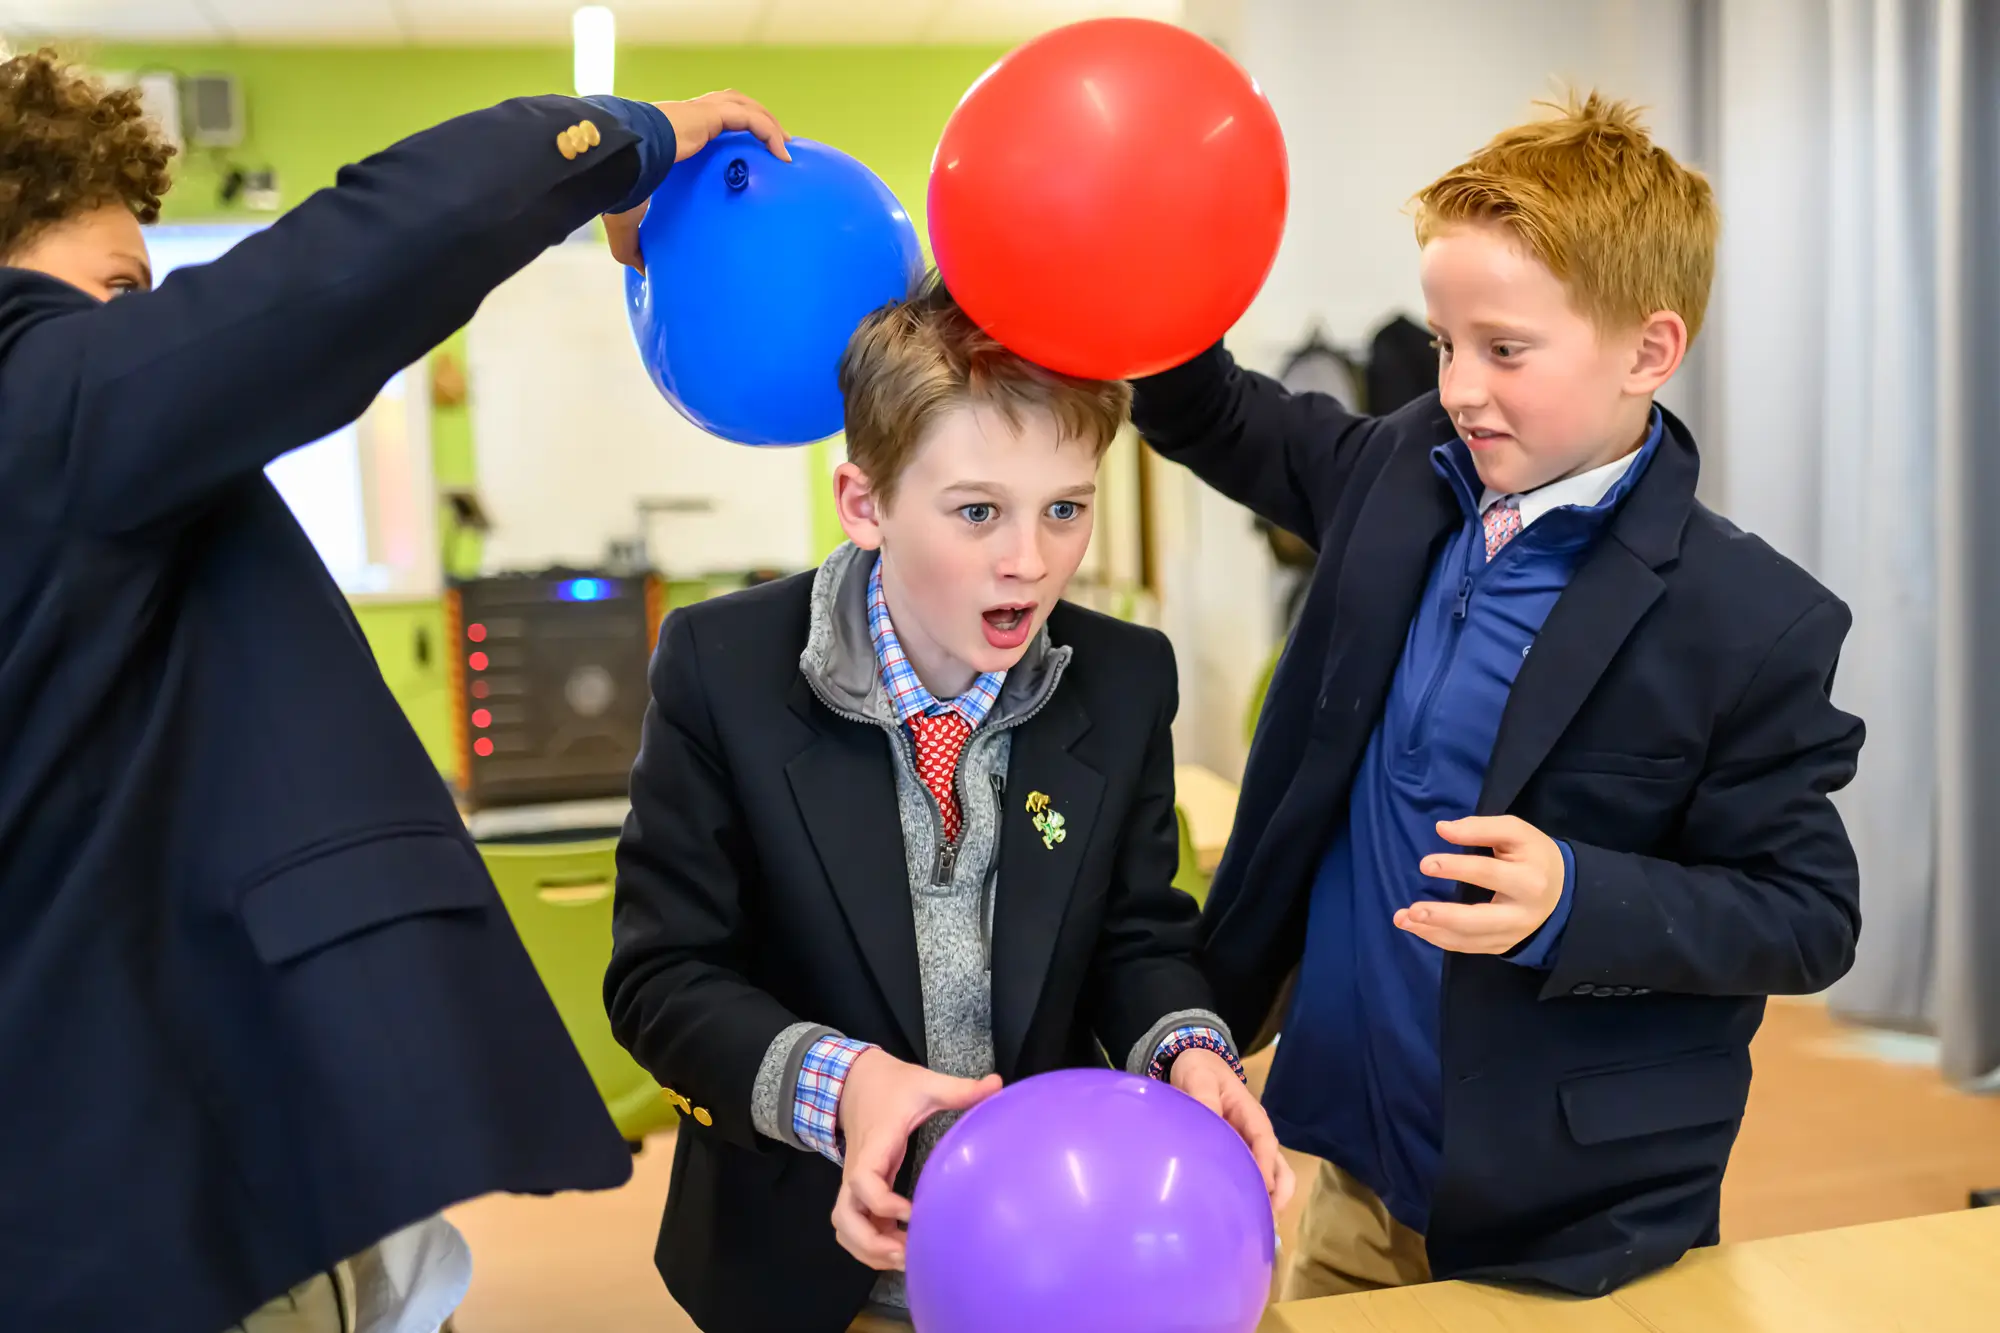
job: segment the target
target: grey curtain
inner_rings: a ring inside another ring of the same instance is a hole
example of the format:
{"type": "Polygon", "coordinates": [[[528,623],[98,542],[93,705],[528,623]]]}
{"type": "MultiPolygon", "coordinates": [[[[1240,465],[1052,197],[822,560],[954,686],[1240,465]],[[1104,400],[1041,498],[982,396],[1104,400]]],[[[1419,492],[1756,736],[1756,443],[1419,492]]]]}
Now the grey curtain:
{"type": "Polygon", "coordinates": [[[1941,169],[1940,447],[1937,472],[1939,621],[1937,691],[1939,722],[1937,1018],[1947,1075],[1969,1081],[2000,1067],[2000,872],[1993,852],[2000,844],[2000,578],[2000,310],[2000,5],[1990,0],[1955,0],[1941,6],[1945,32],[1959,35],[1940,75],[1941,169]]]}
{"type": "Polygon", "coordinates": [[[1839,798],[1862,864],[1864,933],[1856,969],[1828,997],[1838,1013],[1858,1020],[1940,1034],[1948,1073],[1971,1080],[2000,1064],[2000,912],[1982,887],[1977,832],[2000,823],[2000,764],[1987,757],[2000,735],[2000,707],[1981,697],[1980,683],[2000,679],[2000,537],[1981,516],[2000,491],[1990,435],[1996,426],[1994,194],[2000,175],[1994,4],[1981,0],[1712,0],[1709,145],[1725,221],[1707,416],[1721,461],[1720,507],[1815,572],[1855,609],[1835,698],[1870,726],[1859,779],[1839,798]]]}

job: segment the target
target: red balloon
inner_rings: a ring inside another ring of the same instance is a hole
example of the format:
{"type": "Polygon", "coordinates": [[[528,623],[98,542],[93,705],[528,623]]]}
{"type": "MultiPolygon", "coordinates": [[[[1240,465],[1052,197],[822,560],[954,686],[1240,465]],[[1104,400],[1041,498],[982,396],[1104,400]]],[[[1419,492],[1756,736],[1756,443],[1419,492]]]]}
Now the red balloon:
{"type": "Polygon", "coordinates": [[[1109,18],[1080,22],[1049,32],[1006,55],[973,84],[949,120],[931,167],[928,197],[930,239],[943,279],[966,312],[1005,347],[1048,368],[1084,378],[1119,379],[1155,373],[1187,360],[1220,338],[1247,308],[1274,263],[1287,207],[1288,167],[1278,119],[1254,82],[1215,46],[1185,30],[1149,19],[1109,18]]]}

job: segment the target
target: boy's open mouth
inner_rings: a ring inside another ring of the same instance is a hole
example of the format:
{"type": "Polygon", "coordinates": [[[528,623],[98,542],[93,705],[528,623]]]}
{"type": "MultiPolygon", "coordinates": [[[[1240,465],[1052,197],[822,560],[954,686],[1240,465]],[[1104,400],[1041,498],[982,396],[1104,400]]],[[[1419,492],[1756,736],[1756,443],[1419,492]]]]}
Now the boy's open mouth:
{"type": "Polygon", "coordinates": [[[1025,642],[1033,622],[1034,603],[1010,604],[988,608],[982,615],[984,632],[990,645],[996,649],[1007,650],[1020,647],[1025,642]]]}

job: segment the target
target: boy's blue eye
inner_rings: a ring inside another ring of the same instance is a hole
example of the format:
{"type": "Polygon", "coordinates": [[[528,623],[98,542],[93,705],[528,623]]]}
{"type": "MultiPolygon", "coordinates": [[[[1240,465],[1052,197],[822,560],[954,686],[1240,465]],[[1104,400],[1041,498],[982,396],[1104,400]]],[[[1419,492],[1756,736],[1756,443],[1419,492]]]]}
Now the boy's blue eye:
{"type": "Polygon", "coordinates": [[[1060,521],[1071,521],[1081,513],[1081,507],[1077,502],[1069,501],[1059,501],[1052,504],[1049,510],[1050,516],[1060,521]]]}
{"type": "Polygon", "coordinates": [[[995,513],[995,506],[988,503],[976,503],[961,507],[959,512],[969,522],[976,525],[984,524],[991,521],[995,513]]]}

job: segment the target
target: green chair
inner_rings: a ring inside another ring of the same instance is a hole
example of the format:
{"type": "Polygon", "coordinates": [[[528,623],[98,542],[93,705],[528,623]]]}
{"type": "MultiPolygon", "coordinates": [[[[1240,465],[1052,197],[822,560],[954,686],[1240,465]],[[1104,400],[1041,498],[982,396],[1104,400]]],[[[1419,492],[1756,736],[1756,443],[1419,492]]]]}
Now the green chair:
{"type": "Polygon", "coordinates": [[[1209,878],[1200,867],[1188,819],[1183,809],[1177,804],[1175,808],[1179,840],[1179,864],[1172,886],[1192,896],[1198,904],[1205,905],[1209,887],[1209,878]]]}
{"type": "Polygon", "coordinates": [[[620,1132],[636,1146],[650,1132],[674,1125],[678,1117],[659,1086],[614,1039],[603,1003],[603,981],[611,952],[615,838],[584,841],[512,844],[483,842],[479,848],[518,933],[620,1132]]]}

